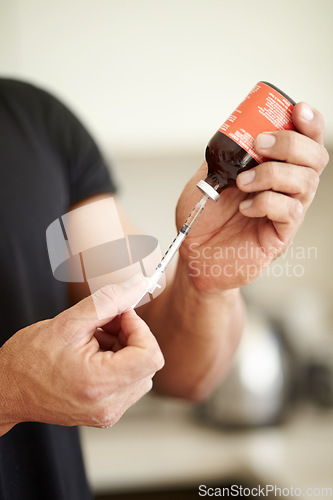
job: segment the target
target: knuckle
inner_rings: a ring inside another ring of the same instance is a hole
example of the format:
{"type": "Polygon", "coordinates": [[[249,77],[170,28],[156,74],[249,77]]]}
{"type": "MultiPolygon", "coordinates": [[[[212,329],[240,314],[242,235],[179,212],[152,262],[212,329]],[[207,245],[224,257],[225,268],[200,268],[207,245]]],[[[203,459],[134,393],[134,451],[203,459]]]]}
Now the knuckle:
{"type": "Polygon", "coordinates": [[[285,131],[280,131],[279,136],[279,146],[282,152],[283,156],[286,161],[291,161],[294,155],[294,152],[298,150],[300,146],[300,134],[294,131],[284,130],[285,131]]]}
{"type": "Polygon", "coordinates": [[[159,349],[154,353],[153,360],[156,371],[162,369],[165,363],[164,357],[160,349],[159,349]]]}
{"type": "Polygon", "coordinates": [[[329,154],[326,148],[321,146],[319,155],[318,164],[321,172],[326,167],[329,162],[330,159],[329,154]]]}
{"type": "Polygon", "coordinates": [[[111,427],[117,423],[121,417],[123,413],[118,407],[110,407],[109,405],[105,405],[100,407],[99,409],[95,411],[92,417],[94,424],[98,427],[102,428],[106,428],[111,427]]]}
{"type": "Polygon", "coordinates": [[[150,378],[147,382],[147,383],[145,387],[145,394],[149,393],[151,390],[153,386],[153,380],[151,379],[150,378]]]}
{"type": "Polygon", "coordinates": [[[311,168],[307,168],[306,170],[307,172],[306,185],[306,189],[310,191],[311,193],[316,191],[318,187],[319,183],[319,176],[316,171],[311,168]]]}
{"type": "Polygon", "coordinates": [[[267,213],[267,212],[272,201],[273,196],[273,192],[269,190],[261,193],[257,196],[257,206],[259,210],[263,213],[267,213]]]}
{"type": "Polygon", "coordinates": [[[82,384],[79,390],[79,397],[80,399],[83,403],[94,404],[98,403],[104,395],[104,391],[100,385],[93,383],[90,382],[82,384]]]}
{"type": "Polygon", "coordinates": [[[276,164],[272,161],[267,161],[264,165],[263,167],[258,169],[260,172],[260,176],[264,182],[266,181],[270,181],[270,184],[276,177],[276,164]]]}
{"type": "Polygon", "coordinates": [[[302,217],[303,213],[303,204],[297,199],[293,199],[293,203],[290,203],[289,206],[289,218],[293,221],[297,221],[302,217]]]}
{"type": "Polygon", "coordinates": [[[142,379],[136,384],[134,398],[133,396],[132,404],[133,404],[139,400],[148,393],[150,392],[153,386],[153,375],[146,377],[142,379]]]}
{"type": "Polygon", "coordinates": [[[147,355],[148,361],[148,365],[151,372],[155,372],[161,369],[164,365],[164,358],[162,353],[159,347],[158,346],[154,346],[154,347],[149,350],[148,349],[147,355]]]}

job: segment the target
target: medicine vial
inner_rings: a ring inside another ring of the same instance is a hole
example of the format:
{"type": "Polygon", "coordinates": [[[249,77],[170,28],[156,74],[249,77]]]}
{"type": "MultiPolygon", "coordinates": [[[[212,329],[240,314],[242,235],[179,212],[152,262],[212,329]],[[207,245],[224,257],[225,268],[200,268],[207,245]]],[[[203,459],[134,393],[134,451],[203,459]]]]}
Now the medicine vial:
{"type": "Polygon", "coordinates": [[[226,188],[235,186],[238,173],[252,168],[268,159],[259,155],[254,148],[254,141],[257,135],[263,132],[268,132],[280,130],[294,130],[292,119],[292,112],[295,102],[277,87],[267,82],[259,81],[252,90],[222,125],[208,143],[205,154],[208,169],[208,173],[205,179],[198,182],[197,186],[203,194],[202,199],[196,204],[166,252],[150,278],[147,292],[152,293],[159,286],[158,282],[204,208],[207,200],[217,201],[220,197],[220,193],[226,188]]]}
{"type": "Polygon", "coordinates": [[[208,143],[205,155],[208,168],[208,173],[206,178],[197,184],[198,188],[212,200],[217,201],[225,188],[235,186],[236,176],[242,171],[247,170],[267,160],[267,158],[260,156],[254,149],[253,145],[255,137],[262,132],[267,132],[279,130],[294,130],[292,119],[292,112],[295,102],[276,86],[264,81],[260,81],[221,126],[208,143]]]}

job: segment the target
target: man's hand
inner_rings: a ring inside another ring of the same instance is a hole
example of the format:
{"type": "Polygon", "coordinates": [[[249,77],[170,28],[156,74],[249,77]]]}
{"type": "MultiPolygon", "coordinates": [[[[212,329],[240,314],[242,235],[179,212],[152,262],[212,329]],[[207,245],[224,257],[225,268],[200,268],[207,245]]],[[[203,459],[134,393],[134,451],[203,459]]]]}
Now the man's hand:
{"type": "MultiPolygon", "coordinates": [[[[263,271],[273,260],[286,251],[303,220],[304,215],[314,196],[319,182],[319,176],[328,162],[328,154],[323,145],[324,135],[324,122],[320,113],[303,102],[293,108],[293,123],[298,131],[282,131],[260,134],[255,141],[256,152],[273,159],[241,174],[237,178],[237,188],[227,188],[221,195],[221,199],[216,202],[208,202],[204,211],[182,246],[181,255],[187,266],[188,273],[197,290],[210,292],[238,287],[251,281],[263,271]]],[[[203,165],[196,175],[187,185],[179,201],[177,212],[177,226],[181,226],[200,195],[196,193],[196,183],[207,175],[207,166],[203,165]]]]}
{"type": "Polygon", "coordinates": [[[40,322],[21,330],[8,340],[0,350],[1,411],[0,412],[0,435],[6,432],[16,423],[24,421],[36,421],[69,426],[76,425],[84,425],[100,427],[108,427],[116,423],[125,411],[152,388],[152,376],[164,365],[163,356],[155,339],[148,327],[136,314],[133,310],[127,310],[144,292],[147,283],[143,280],[130,288],[121,285],[107,286],[103,288],[53,319],[40,322]],[[98,319],[96,309],[99,317],[106,319],[98,319]]]}

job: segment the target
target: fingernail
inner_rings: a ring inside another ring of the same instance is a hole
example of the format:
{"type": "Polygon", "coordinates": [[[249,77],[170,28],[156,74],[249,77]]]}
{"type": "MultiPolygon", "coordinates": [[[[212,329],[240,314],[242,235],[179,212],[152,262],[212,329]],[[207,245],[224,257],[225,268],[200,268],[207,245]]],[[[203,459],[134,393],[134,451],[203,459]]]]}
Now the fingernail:
{"type": "Polygon", "coordinates": [[[252,169],[241,173],[238,175],[239,183],[244,186],[251,183],[254,179],[256,175],[256,174],[255,170],[252,169]]]}
{"type": "Polygon", "coordinates": [[[253,199],[247,199],[243,201],[240,204],[240,209],[243,210],[248,209],[253,203],[253,199]]]}
{"type": "Polygon", "coordinates": [[[134,275],[127,280],[121,283],[120,283],[123,287],[128,288],[133,286],[146,279],[143,275],[142,273],[138,273],[134,275]]]}
{"type": "Polygon", "coordinates": [[[305,105],[303,105],[301,111],[301,115],[303,119],[307,121],[311,121],[313,119],[314,115],[313,111],[312,110],[309,106],[305,105]]]}
{"type": "Polygon", "coordinates": [[[261,133],[256,137],[257,145],[262,149],[266,149],[270,148],[274,146],[276,142],[276,137],[273,135],[269,133],[261,133]]]}

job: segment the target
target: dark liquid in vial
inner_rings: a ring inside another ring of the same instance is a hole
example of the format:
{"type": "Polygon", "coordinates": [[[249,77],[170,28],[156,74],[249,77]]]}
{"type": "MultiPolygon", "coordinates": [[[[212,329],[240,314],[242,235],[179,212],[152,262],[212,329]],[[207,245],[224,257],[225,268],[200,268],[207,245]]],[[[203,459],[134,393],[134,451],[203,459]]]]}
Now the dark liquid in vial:
{"type": "Polygon", "coordinates": [[[214,187],[217,183],[220,186],[215,190],[220,193],[224,188],[234,186],[238,173],[242,170],[246,170],[258,165],[258,162],[234,141],[219,131],[211,138],[207,146],[205,155],[208,166],[208,171],[209,177],[205,180],[214,187]]]}
{"type": "MultiPolygon", "coordinates": [[[[218,130],[210,140],[206,149],[205,155],[208,166],[208,174],[205,180],[210,185],[219,193],[225,188],[235,186],[237,176],[240,171],[247,170],[258,165],[258,161],[227,135],[218,130]]],[[[259,82],[277,92],[293,105],[296,102],[274,85],[267,82],[259,82]]],[[[255,114],[257,110],[255,106],[253,119],[256,119],[255,114]]]]}

